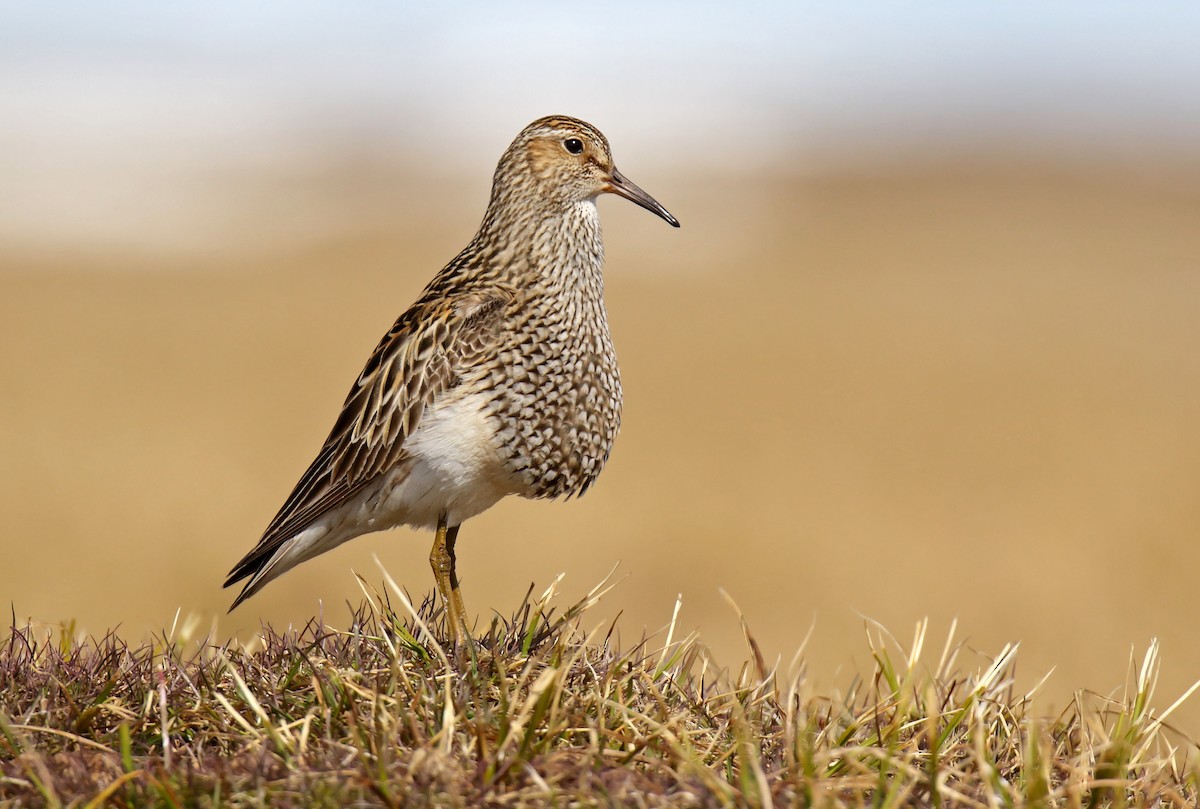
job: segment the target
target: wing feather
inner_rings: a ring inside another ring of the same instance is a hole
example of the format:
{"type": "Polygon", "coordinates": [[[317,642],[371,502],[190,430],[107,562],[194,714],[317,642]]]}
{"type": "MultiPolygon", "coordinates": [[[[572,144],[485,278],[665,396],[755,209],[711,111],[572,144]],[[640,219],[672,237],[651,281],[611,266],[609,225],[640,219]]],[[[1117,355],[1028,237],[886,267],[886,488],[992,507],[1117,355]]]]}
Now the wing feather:
{"type": "Polygon", "coordinates": [[[404,460],[406,439],[416,431],[426,407],[461,381],[462,372],[471,367],[500,325],[505,304],[512,300],[513,292],[503,289],[466,292],[447,300],[444,296],[420,301],[401,316],[377,346],[345,400],[337,420],[325,444],[267,528],[258,544],[231,570],[225,586],[253,576],[233,606],[265,584],[257,574],[265,571],[287,542],[326,513],[350,501],[369,484],[404,460]]]}

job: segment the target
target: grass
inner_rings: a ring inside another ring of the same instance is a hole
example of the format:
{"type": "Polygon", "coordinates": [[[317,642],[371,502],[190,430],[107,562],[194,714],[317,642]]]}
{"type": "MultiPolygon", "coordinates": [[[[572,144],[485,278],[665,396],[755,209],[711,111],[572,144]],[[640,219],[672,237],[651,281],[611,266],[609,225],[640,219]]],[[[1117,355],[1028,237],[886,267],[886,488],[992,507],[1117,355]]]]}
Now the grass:
{"type": "Polygon", "coordinates": [[[1150,706],[1159,662],[1153,641],[1120,699],[1080,693],[1065,712],[1052,718],[1031,714],[1030,695],[1013,690],[1014,646],[969,670],[952,635],[930,659],[924,623],[907,647],[872,625],[866,634],[875,666],[836,696],[813,694],[799,654],[788,670],[767,665],[747,629],[748,660],[735,670],[720,669],[696,636],[676,637],[676,614],[663,637],[616,649],[611,626],[585,631],[587,609],[607,591],[607,584],[560,612],[553,585],[538,598],[532,590],[509,620],[495,619],[473,648],[456,651],[444,644],[440,612],[428,601],[416,608],[389,577],[380,591],[369,587],[346,632],[312,621],[300,631],[265,631],[248,647],[189,639],[195,628],[177,625],[139,646],[115,635],[79,639],[70,627],[12,626],[0,649],[0,804],[19,806],[485,806],[1128,807],[1196,807],[1200,788],[1195,743],[1180,738],[1150,706]]]}

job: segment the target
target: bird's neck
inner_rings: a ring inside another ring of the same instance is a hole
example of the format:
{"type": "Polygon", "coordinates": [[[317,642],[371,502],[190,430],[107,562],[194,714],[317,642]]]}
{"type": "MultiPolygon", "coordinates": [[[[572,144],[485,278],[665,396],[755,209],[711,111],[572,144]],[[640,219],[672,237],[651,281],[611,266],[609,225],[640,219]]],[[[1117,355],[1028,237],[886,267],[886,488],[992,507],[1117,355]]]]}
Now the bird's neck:
{"type": "Polygon", "coordinates": [[[490,258],[498,264],[510,266],[529,275],[533,286],[549,294],[596,299],[603,299],[603,245],[598,212],[594,198],[578,202],[564,209],[534,211],[527,209],[515,216],[507,215],[505,211],[490,211],[476,239],[478,243],[492,246],[495,253],[490,258]]]}
{"type": "Polygon", "coordinates": [[[597,208],[594,200],[585,200],[574,205],[559,217],[542,220],[536,228],[530,254],[532,262],[554,290],[571,293],[582,293],[585,297],[600,298],[603,293],[603,245],[597,208]]]}

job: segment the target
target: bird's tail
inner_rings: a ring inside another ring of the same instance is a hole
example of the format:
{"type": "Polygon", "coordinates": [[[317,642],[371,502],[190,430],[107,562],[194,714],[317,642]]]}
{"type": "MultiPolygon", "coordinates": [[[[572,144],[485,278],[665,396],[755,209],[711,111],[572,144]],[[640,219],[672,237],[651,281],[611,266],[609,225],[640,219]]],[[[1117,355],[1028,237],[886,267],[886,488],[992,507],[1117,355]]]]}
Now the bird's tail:
{"type": "Polygon", "coordinates": [[[294,567],[356,536],[362,532],[352,532],[318,523],[275,546],[257,547],[245,556],[230,572],[223,586],[227,588],[244,579],[248,579],[230,607],[230,612],[260,590],[268,583],[294,567]]]}

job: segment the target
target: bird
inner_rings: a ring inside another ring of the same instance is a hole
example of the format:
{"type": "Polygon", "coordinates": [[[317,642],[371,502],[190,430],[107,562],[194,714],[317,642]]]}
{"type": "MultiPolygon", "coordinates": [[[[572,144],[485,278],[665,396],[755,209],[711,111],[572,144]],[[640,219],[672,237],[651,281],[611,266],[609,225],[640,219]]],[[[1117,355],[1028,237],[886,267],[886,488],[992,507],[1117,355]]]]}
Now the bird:
{"type": "Polygon", "coordinates": [[[585,494],[609,457],[619,427],[623,393],[604,300],[603,249],[597,197],[610,193],[634,202],[678,228],[681,224],[666,208],[617,170],[607,138],[593,124],[556,114],[532,122],[519,133],[497,163],[487,210],[478,231],[465,248],[437,274],[379,342],[349,392],[325,443],[254,547],[230,571],[224,587],[246,580],[230,611],[290,569],[360,535],[404,525],[435,531],[430,561],[447,626],[455,644],[471,638],[456,569],[456,542],[461,524],[509,495],[546,500],[585,494]]]}

